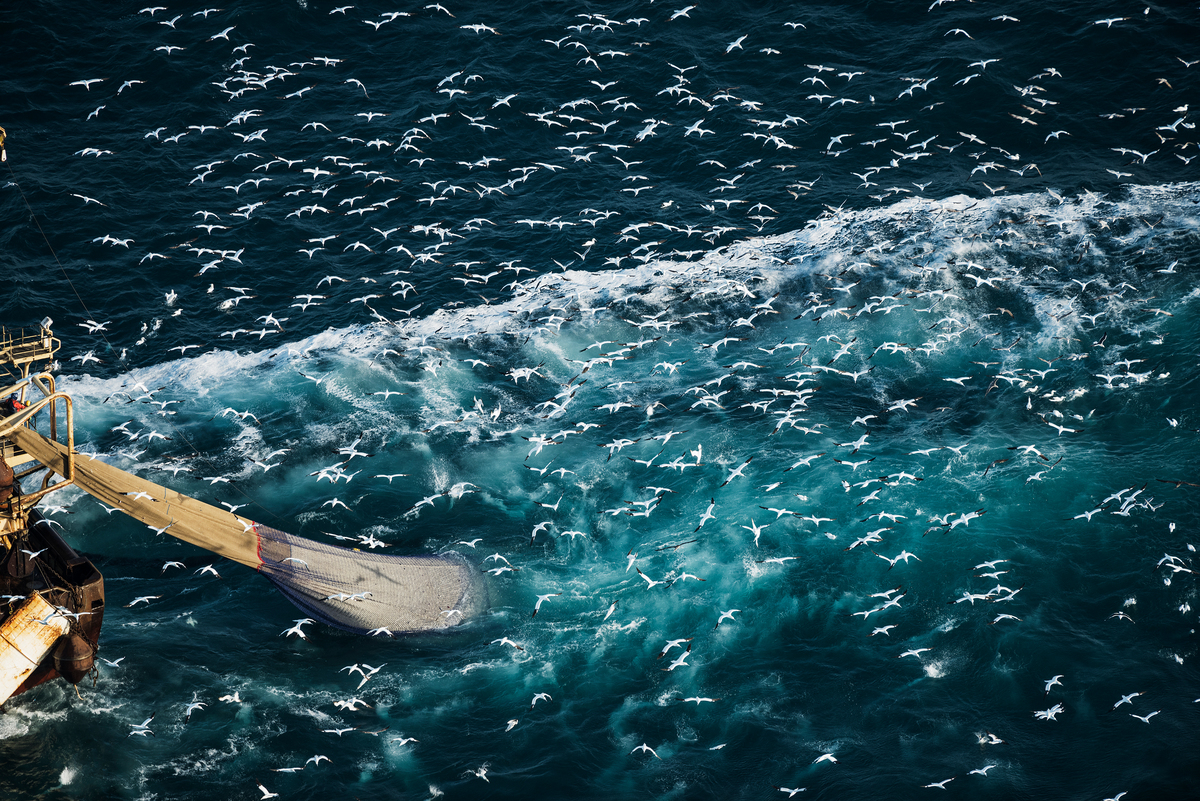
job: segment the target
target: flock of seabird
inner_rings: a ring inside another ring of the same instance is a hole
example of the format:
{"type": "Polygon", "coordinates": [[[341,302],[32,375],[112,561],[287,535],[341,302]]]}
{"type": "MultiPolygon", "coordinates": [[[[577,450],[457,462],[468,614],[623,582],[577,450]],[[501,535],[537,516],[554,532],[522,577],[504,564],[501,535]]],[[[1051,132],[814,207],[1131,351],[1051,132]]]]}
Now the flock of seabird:
{"type": "MultiPolygon", "coordinates": [[[[510,44],[547,49],[564,62],[564,75],[576,74],[581,95],[554,104],[519,86],[497,86],[487,75],[459,68],[431,83],[426,95],[407,99],[429,113],[402,120],[375,105],[351,58],[321,55],[283,66],[261,64],[265,49],[249,40],[233,46],[237,24],[209,33],[210,14],[233,19],[229,12],[211,8],[186,17],[148,6],[134,24],[166,26],[158,35],[184,36],[182,48],[232,48],[230,74],[214,86],[236,109],[226,118],[188,124],[173,134],[167,125],[144,134],[146,142],[205,154],[187,185],[201,207],[192,235],[142,243],[141,260],[195,257],[201,282],[177,290],[191,304],[210,302],[224,312],[258,293],[214,280],[243,265],[244,246],[221,246],[262,214],[292,226],[305,259],[320,258],[338,271],[267,315],[274,323],[236,326],[221,335],[264,338],[282,333],[288,317],[333,303],[361,304],[363,319],[397,324],[425,305],[402,307],[391,304],[456,280],[465,296],[490,301],[522,287],[521,274],[555,265],[588,270],[665,258],[692,258],[715,245],[771,225],[782,214],[755,197],[807,197],[835,174],[859,178],[859,188],[883,203],[924,192],[930,185],[907,168],[937,164],[946,171],[969,171],[969,185],[986,196],[1028,184],[1041,172],[1034,158],[980,130],[958,132],[956,137],[928,133],[921,120],[943,105],[967,103],[986,77],[1011,98],[1010,115],[1032,126],[1051,126],[1064,115],[1060,71],[1049,66],[1030,76],[1006,73],[1003,58],[988,57],[987,44],[1021,22],[1007,15],[981,16],[963,60],[968,77],[925,75],[902,79],[900,93],[865,68],[811,63],[801,83],[813,90],[782,109],[767,108],[748,91],[713,90],[699,65],[682,66],[654,60],[650,18],[620,20],[585,13],[557,39],[510,44]],[[676,197],[671,177],[640,153],[646,139],[676,137],[697,155],[697,169],[713,172],[713,185],[701,202],[676,197]],[[563,174],[611,188],[610,201],[623,210],[581,208],[538,219],[504,211],[530,198],[561,195],[563,174]],[[528,231],[529,250],[573,255],[532,267],[528,256],[492,265],[476,259],[474,241],[510,228],[528,231]],[[517,163],[502,154],[462,158],[439,144],[478,128],[481,147],[510,145],[520,136],[546,148],[542,157],[517,163]],[[859,128],[866,108],[878,117],[876,138],[828,132],[847,113],[859,128]],[[286,133],[267,117],[310,102],[316,119],[286,133]],[[621,81],[662,73],[665,86],[651,97],[629,97],[621,81]],[[730,152],[745,152],[746,141],[762,143],[756,157],[726,165],[730,152]],[[352,102],[366,108],[338,120],[322,109],[352,102]],[[790,154],[800,148],[821,155],[798,164],[790,154]],[[601,44],[614,38],[631,41],[621,51],[601,44]],[[254,143],[270,155],[237,147],[254,143]],[[305,95],[319,85],[322,99],[305,95]],[[427,211],[428,222],[408,222],[427,211]],[[795,175],[819,165],[817,174],[795,175]]],[[[1185,101],[1146,129],[1137,149],[1114,142],[1112,171],[1118,180],[1137,175],[1128,171],[1169,153],[1189,163],[1193,124],[1185,101]]],[[[718,75],[730,58],[757,58],[766,71],[781,47],[806,47],[807,26],[792,21],[751,36],[767,40],[752,51],[742,34],[705,65],[718,75]]],[[[473,37],[488,27],[464,22],[436,6],[364,19],[353,5],[330,10],[331,25],[372,25],[376,36],[395,35],[421,15],[442,19],[473,37]]],[[[109,75],[68,82],[90,96],[121,80],[109,104],[146,90],[143,80],[109,75]]],[[[79,156],[124,158],[138,146],[127,140],[125,152],[93,147],[80,149],[79,156]]],[[[128,249],[138,237],[103,234],[93,242],[128,249]]],[[[131,337],[135,348],[161,332],[161,317],[131,337]]],[[[658,24],[681,25],[700,13],[694,5],[658,24]]],[[[1070,147],[1061,127],[1047,134],[1042,146],[1070,147]]],[[[86,205],[116,211],[110,202],[73,193],[86,205]]],[[[1127,107],[1103,115],[1120,120],[1147,110],[1127,107]]],[[[1123,18],[1104,21],[1098,30],[1134,23],[1123,18]]],[[[1179,57],[1181,71],[1195,63],[1179,57]]],[[[168,323],[184,311],[174,306],[168,323]]],[[[123,335],[137,322],[125,320],[123,335]]]]}
{"type": "MultiPolygon", "coordinates": [[[[1071,469],[1069,440],[1096,422],[1076,401],[1091,393],[1117,393],[1168,380],[1150,357],[1109,359],[1109,333],[1095,334],[1119,305],[1145,322],[1171,316],[1144,286],[1172,279],[1177,262],[1142,276],[1142,287],[1097,277],[1057,291],[1065,336],[1049,360],[1017,347],[1033,333],[1003,303],[1029,289],[1035,277],[1002,254],[1047,248],[1049,226],[1061,227],[1060,254],[1086,256],[1090,239],[1120,229],[1141,243],[1157,236],[1144,218],[1061,219],[1073,202],[1057,193],[989,233],[1000,244],[942,264],[926,258],[917,237],[881,239],[849,261],[822,265],[805,297],[781,296],[764,276],[717,265],[700,276],[685,260],[769,225],[781,215],[755,198],[771,171],[796,200],[818,191],[821,176],[794,177],[791,150],[821,148],[826,175],[850,149],[878,157],[858,176],[860,188],[889,203],[931,185],[898,179],[911,164],[961,160],[986,196],[1012,190],[1041,172],[1033,159],[991,143],[992,134],[975,129],[951,138],[922,130],[921,117],[947,102],[960,102],[1001,68],[985,44],[1019,19],[981,14],[978,26],[945,33],[975,43],[963,75],[920,75],[889,89],[852,65],[809,65],[811,93],[788,108],[765,109],[748,88],[698,93],[702,72],[671,64],[657,96],[630,98],[621,91],[623,74],[653,75],[649,28],[689,20],[703,8],[690,6],[648,19],[615,20],[593,12],[544,43],[597,91],[556,105],[463,68],[430,83],[424,116],[398,123],[353,73],[354,59],[319,56],[284,67],[261,65],[256,43],[233,45],[231,73],[215,85],[235,110],[223,121],[145,133],[155,147],[185,148],[199,140],[210,157],[184,185],[204,203],[191,234],[152,244],[140,261],[196,257],[199,282],[168,291],[161,316],[145,323],[122,354],[168,332],[185,298],[197,314],[205,302],[259,324],[225,331],[231,342],[280,337],[290,318],[338,301],[362,307],[361,319],[395,327],[398,352],[378,354],[416,375],[372,392],[386,403],[448,374],[514,381],[507,399],[481,400],[410,432],[430,439],[468,430],[526,444],[524,504],[537,521],[528,544],[564,549],[597,537],[629,536],[623,528],[695,495],[702,507],[678,541],[634,543],[620,579],[589,598],[559,587],[536,587],[530,617],[591,613],[602,626],[633,593],[684,593],[706,581],[704,567],[686,562],[689,547],[721,525],[721,537],[743,537],[758,571],[789,569],[801,537],[870,558],[886,581],[922,569],[930,552],[911,544],[985,526],[990,508],[943,508],[915,519],[937,477],[981,483],[991,471],[1025,471],[1025,483],[1046,482],[1071,469]],[[390,305],[434,290],[435,265],[461,267],[462,294],[510,306],[513,329],[575,345],[571,322],[604,312],[629,336],[591,343],[550,363],[500,365],[447,336],[408,334],[414,311],[390,305]],[[571,238],[565,270],[654,263],[677,292],[661,309],[634,297],[588,303],[580,291],[547,301],[568,277],[521,279],[532,257],[493,264],[471,259],[473,234],[504,227],[571,238]],[[876,438],[916,414],[931,417],[967,397],[974,403],[1007,403],[1024,412],[1023,436],[1040,429],[1045,437],[985,454],[968,442],[935,443],[900,456],[875,450],[876,438]],[[296,223],[297,259],[326,261],[331,272],[313,288],[297,287],[289,309],[254,309],[255,288],[216,285],[236,265],[245,284],[262,255],[236,241],[239,227],[264,214],[296,223]],[[562,141],[539,160],[518,163],[489,153],[452,160],[429,155],[446,129],[474,127],[482,138],[529,120],[562,141]],[[506,217],[506,199],[552,191],[557,174],[570,170],[610,180],[621,210],[567,209],[544,219],[506,217]],[[696,168],[713,170],[713,187],[702,203],[675,198],[638,156],[647,138],[668,136],[711,153],[696,168]],[[340,121],[312,105],[313,121],[279,138],[258,103],[270,93],[306,105],[316,93],[334,75],[365,110],[340,121]],[[938,397],[880,396],[867,408],[867,385],[916,366],[931,371],[952,346],[980,354],[970,374],[938,376],[938,397]],[[617,468],[644,493],[581,523],[577,475],[617,468]],[[878,138],[806,135],[859,106],[879,109],[878,138]],[[722,416],[762,436],[735,453],[688,432],[722,416]],[[905,256],[913,265],[896,291],[879,294],[876,267],[905,256]],[[761,144],[761,156],[726,167],[720,152],[742,137],[761,144]],[[808,501],[813,480],[840,484],[845,500],[818,508],[808,501]],[[723,503],[722,495],[757,483],[758,509],[723,503]],[[599,40],[622,30],[637,37],[628,50],[604,49],[599,40]],[[823,403],[827,394],[857,399],[839,414],[823,403]],[[917,539],[900,539],[902,526],[925,529],[917,539]],[[513,409],[522,394],[545,400],[513,409]],[[318,214],[322,236],[305,236],[318,214]],[[990,309],[973,320],[966,304],[990,309]],[[907,342],[888,338],[902,324],[907,342]],[[687,250],[696,235],[706,248],[687,250]]],[[[1032,76],[1010,76],[1013,119],[1046,132],[1043,147],[1068,147],[1074,132],[1054,127],[1064,75],[1048,66],[1032,76]]],[[[715,606],[709,630],[653,644],[655,672],[685,671],[713,638],[726,637],[756,611],[715,606]]],[[[973,566],[970,576],[996,586],[967,585],[944,603],[965,609],[1020,602],[1019,560],[999,557],[973,566]]],[[[1157,149],[1114,147],[1116,179],[1167,153],[1191,163],[1187,105],[1149,128],[1157,149]]],[[[232,45],[240,26],[205,34],[211,8],[187,18],[156,6],[139,13],[184,39],[156,47],[171,59],[184,49],[232,45]]],[[[330,21],[382,36],[418,13],[445,18],[472,37],[507,33],[433,6],[356,20],[354,5],[333,9],[330,21]]],[[[803,42],[804,24],[788,21],[774,31],[734,32],[715,58],[771,57],[803,42]]],[[[353,467],[390,447],[364,432],[309,476],[341,491],[364,471],[353,467]]],[[[900,621],[861,632],[887,642],[902,635],[904,579],[899,587],[863,594],[864,608],[844,613],[852,626],[875,615],[900,621]]],[[[113,429],[131,442],[121,452],[151,469],[192,470],[154,430],[131,431],[132,420],[113,429]]],[[[1151,513],[1161,506],[1148,486],[1122,487],[1063,521],[1151,513]]],[[[109,75],[70,82],[91,96],[124,81],[85,121],[89,124],[144,81],[109,75]]],[[[805,262],[778,244],[731,247],[730,260],[781,267],[805,262]]],[[[482,489],[460,481],[411,504],[407,520],[482,489]]],[[[486,558],[493,581],[514,581],[531,551],[515,549],[486,558]]],[[[937,652],[936,635],[909,631],[894,657],[923,663],[937,652]]],[[[292,449],[264,447],[246,462],[243,477],[275,467],[292,449]]],[[[179,412],[154,397],[164,389],[130,385],[125,401],[156,404],[163,420],[179,412]]],[[[1157,566],[1171,577],[1192,572],[1190,555],[1166,555],[1157,566]]],[[[107,340],[113,322],[93,309],[78,326],[107,340]]],[[[138,237],[103,234],[91,244],[131,251],[138,237]]],[[[515,659],[533,646],[502,637],[492,641],[515,659]]],[[[347,712],[370,714],[371,704],[356,697],[333,702],[347,712]]],[[[75,195],[96,213],[114,213],[111,199],[75,195]]],[[[1033,715],[1050,723],[1071,710],[1058,701],[1033,715]]],[[[333,516],[354,506],[336,495],[317,504],[333,516]]],[[[811,761],[844,771],[848,761],[826,750],[811,761]]],[[[253,412],[225,408],[218,416],[260,426],[253,412]]],[[[1124,17],[1092,21],[1099,34],[1137,21],[1124,17]]],[[[380,472],[363,475],[382,488],[409,474],[380,472]]],[[[334,736],[388,731],[348,725],[324,730],[334,736]]],[[[662,760],[667,752],[643,742],[629,753],[662,760]]],[[[180,706],[184,721],[207,710],[196,697],[180,706]]],[[[360,688],[382,668],[354,664],[360,688]]],[[[297,371],[297,380],[327,386],[338,379],[297,371]]],[[[306,617],[280,634],[307,641],[306,617]]],[[[1004,611],[986,625],[1019,625],[1022,618],[1004,611]]],[[[121,154],[93,146],[76,155],[103,159],[121,154]]],[[[1055,674],[1043,687],[1048,695],[1071,678],[1055,674]]],[[[151,736],[152,714],[128,734],[151,736]]],[[[722,699],[692,695],[679,701],[717,705],[722,699]]],[[[373,549],[389,544],[365,534],[357,543],[373,549]]],[[[520,726],[516,717],[495,723],[507,733],[520,726]]],[[[1150,725],[1162,709],[1131,716],[1150,725]]],[[[490,783],[486,763],[468,774],[490,783]]],[[[100,362],[93,348],[71,360],[100,362]]],[[[1136,691],[1117,700],[1113,710],[1142,696],[1136,691]]],[[[1005,742],[985,731],[981,747],[1005,742]]],[[[957,776],[923,785],[945,789],[957,776]]],[[[553,698],[537,691],[529,708],[553,698]]],[[[996,764],[969,771],[985,778],[996,764]]],[[[806,789],[777,786],[790,797],[806,789]]],[[[420,740],[388,735],[403,746],[420,740]]],[[[1133,619],[1117,609],[1114,624],[1133,619]]]]}

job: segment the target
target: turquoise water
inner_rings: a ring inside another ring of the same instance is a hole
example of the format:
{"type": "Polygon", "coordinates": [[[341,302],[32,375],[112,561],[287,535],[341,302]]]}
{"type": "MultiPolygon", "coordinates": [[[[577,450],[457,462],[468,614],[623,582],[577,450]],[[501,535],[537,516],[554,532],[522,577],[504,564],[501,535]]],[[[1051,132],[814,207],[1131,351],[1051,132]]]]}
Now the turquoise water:
{"type": "Polygon", "coordinates": [[[57,375],[76,400],[80,450],[272,526],[323,542],[369,534],[397,554],[457,551],[473,561],[490,596],[487,611],[442,636],[360,638],[312,625],[305,640],[284,635],[297,611],[257,575],[118,517],[71,489],[54,498],[69,539],[105,572],[108,607],[95,685],[48,684],[9,702],[1,719],[5,798],[259,798],[258,783],[283,797],[781,797],[779,787],[822,798],[921,797],[937,788],[975,798],[1187,797],[1195,771],[1194,486],[1194,420],[1196,207],[1191,128],[1172,124],[1193,88],[1188,12],[1010,10],[1014,24],[973,6],[814,8],[795,13],[637,6],[603,13],[648,21],[580,30],[569,8],[420,10],[371,30],[384,10],[249,5],[197,17],[98,10],[86,26],[57,6],[8,12],[25,58],[5,80],[14,99],[4,194],[6,255],[17,283],[4,320],[27,327],[49,313],[64,344],[57,375]],[[283,70],[297,72],[231,99],[211,83],[235,75],[225,89],[283,70]],[[553,43],[567,34],[587,46],[600,70],[553,43]],[[851,101],[834,108],[805,77],[819,77],[851,101]],[[906,75],[939,79],[900,99],[906,75]],[[320,469],[339,462],[350,480],[320,480],[320,469]],[[779,133],[799,151],[741,135],[779,133]],[[561,129],[524,116],[556,108],[561,129]],[[901,137],[884,124],[906,119],[916,132],[901,137]],[[130,734],[150,715],[153,737],[130,734]],[[92,239],[133,237],[129,249],[92,239]],[[699,119],[715,133],[683,135],[699,119]],[[769,127],[791,113],[809,122],[769,127]]]}

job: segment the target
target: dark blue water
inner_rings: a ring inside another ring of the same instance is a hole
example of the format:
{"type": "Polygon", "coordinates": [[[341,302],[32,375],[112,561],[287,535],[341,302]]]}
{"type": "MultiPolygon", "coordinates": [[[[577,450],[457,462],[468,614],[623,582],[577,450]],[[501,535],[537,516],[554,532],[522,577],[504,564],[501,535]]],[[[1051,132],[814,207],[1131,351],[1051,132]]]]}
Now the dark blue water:
{"type": "Polygon", "coordinates": [[[360,638],[310,626],[307,641],[283,635],[297,612],[259,576],[213,558],[65,489],[49,511],[105,573],[109,608],[95,685],[48,684],[9,702],[0,720],[4,798],[260,798],[256,783],[283,797],[779,798],[784,787],[810,798],[920,798],[939,791],[971,798],[1185,798],[1193,794],[1199,689],[1195,637],[1195,476],[1197,312],[1197,13],[1195,7],[1013,3],[1001,7],[963,2],[745,8],[740,4],[491,7],[239,3],[225,8],[38,3],[5,6],[3,225],[4,325],[27,328],[48,315],[63,343],[55,374],[75,399],[80,450],[265,523],[322,542],[371,535],[393,553],[463,552],[480,567],[490,607],[444,637],[360,638]],[[359,442],[337,483],[318,476],[359,442]],[[365,685],[350,665],[383,666],[365,685]],[[151,714],[153,736],[130,735],[151,714]]]}

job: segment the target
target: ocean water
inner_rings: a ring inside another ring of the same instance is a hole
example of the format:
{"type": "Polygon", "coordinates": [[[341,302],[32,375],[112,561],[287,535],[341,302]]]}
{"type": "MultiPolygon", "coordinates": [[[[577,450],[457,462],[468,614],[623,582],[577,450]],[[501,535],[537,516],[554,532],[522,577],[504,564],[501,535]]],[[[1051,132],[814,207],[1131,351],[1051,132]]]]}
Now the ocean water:
{"type": "Polygon", "coordinates": [[[260,576],[116,515],[71,488],[53,496],[48,512],[105,573],[108,607],[95,682],[44,685],[7,703],[0,718],[0,793],[6,799],[156,799],[279,798],[782,798],[809,798],[1191,798],[1197,773],[1196,575],[1197,289],[1199,16],[1195,4],[881,3],[352,4],[252,1],[219,7],[30,2],[0,8],[6,58],[0,88],[9,159],[0,169],[6,327],[29,327],[49,315],[63,344],[55,374],[75,399],[78,448],[138,474],[289,532],[334,544],[369,536],[397,555],[458,551],[479,567],[487,611],[440,635],[356,637],[313,624],[288,637],[297,611],[260,576]]]}

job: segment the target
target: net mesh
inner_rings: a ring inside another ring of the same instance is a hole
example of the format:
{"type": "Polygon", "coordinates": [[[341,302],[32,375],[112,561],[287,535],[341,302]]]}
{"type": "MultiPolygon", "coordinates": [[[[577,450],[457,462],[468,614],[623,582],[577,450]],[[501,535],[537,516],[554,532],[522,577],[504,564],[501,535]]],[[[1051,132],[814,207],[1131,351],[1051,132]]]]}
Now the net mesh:
{"type": "Polygon", "coordinates": [[[476,612],[482,602],[476,571],[458,553],[435,556],[397,556],[362,552],[311,541],[262,525],[258,525],[262,573],[293,603],[311,617],[338,628],[362,634],[385,627],[391,633],[448,628],[476,612]]]}

